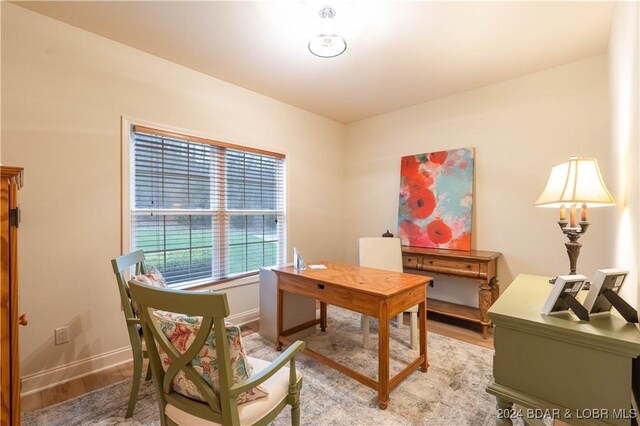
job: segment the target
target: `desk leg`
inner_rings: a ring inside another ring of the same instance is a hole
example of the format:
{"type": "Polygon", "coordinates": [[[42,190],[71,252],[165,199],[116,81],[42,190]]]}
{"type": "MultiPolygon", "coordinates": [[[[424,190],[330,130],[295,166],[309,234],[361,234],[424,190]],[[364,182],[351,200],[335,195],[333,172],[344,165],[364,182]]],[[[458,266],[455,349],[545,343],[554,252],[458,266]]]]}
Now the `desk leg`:
{"type": "Polygon", "coordinates": [[[427,337],[426,326],[427,328],[426,319],[426,301],[420,303],[418,308],[419,334],[419,340],[420,356],[424,355],[424,361],[421,365],[420,369],[422,372],[426,372],[429,366],[427,359],[427,337]]]}
{"type": "Polygon", "coordinates": [[[488,282],[482,282],[480,287],[479,294],[479,300],[480,320],[483,330],[483,338],[486,339],[488,338],[488,333],[491,322],[488,313],[489,308],[491,307],[492,301],[492,292],[488,282]]]}
{"type": "Polygon", "coordinates": [[[362,314],[363,330],[363,348],[365,349],[369,349],[370,347],[370,327],[369,316],[363,315],[362,314]]]}
{"type": "Polygon", "coordinates": [[[378,377],[378,394],[379,408],[383,410],[387,408],[390,399],[389,396],[389,321],[388,308],[387,304],[383,302],[380,306],[379,313],[379,338],[378,344],[379,348],[378,355],[379,370],[378,377]]]}
{"type": "Polygon", "coordinates": [[[498,298],[500,293],[500,289],[498,284],[498,280],[496,278],[492,278],[489,283],[489,284],[491,291],[491,301],[492,305],[498,298]]]}
{"type": "Polygon", "coordinates": [[[282,333],[283,329],[283,291],[278,286],[277,295],[277,324],[276,343],[275,348],[278,352],[282,350],[282,345],[280,341],[280,337],[282,333]]]}
{"type": "Polygon", "coordinates": [[[320,324],[322,333],[326,331],[327,323],[327,304],[324,302],[320,302],[320,311],[321,309],[320,315],[321,322],[320,324]]]}

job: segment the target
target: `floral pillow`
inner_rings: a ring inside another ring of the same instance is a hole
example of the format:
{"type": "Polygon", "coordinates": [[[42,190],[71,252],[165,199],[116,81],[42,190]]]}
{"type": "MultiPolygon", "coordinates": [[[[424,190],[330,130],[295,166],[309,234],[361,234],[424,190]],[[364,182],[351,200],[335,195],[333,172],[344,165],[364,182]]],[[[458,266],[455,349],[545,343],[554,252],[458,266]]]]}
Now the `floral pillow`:
{"type": "Polygon", "coordinates": [[[135,280],[144,284],[160,288],[166,288],[167,285],[162,275],[156,267],[152,267],[146,270],[145,274],[138,275],[134,277],[135,280]]]}
{"type": "MultiPolygon", "coordinates": [[[[195,317],[163,311],[155,311],[154,314],[163,332],[179,353],[184,354],[193,341],[200,328],[201,317],[195,317]]],[[[248,360],[241,338],[240,328],[230,323],[226,323],[226,328],[230,359],[234,383],[245,381],[252,375],[253,369],[248,360]]],[[[219,391],[219,378],[215,340],[213,327],[205,343],[197,356],[191,361],[191,365],[215,391],[219,391]]],[[[187,376],[182,370],[176,374],[173,384],[173,389],[184,396],[203,401],[204,399],[194,383],[187,376]]],[[[239,404],[267,396],[268,392],[258,386],[238,395],[237,402],[239,404]]],[[[165,372],[171,364],[172,360],[162,348],[158,346],[159,357],[165,372]]]]}

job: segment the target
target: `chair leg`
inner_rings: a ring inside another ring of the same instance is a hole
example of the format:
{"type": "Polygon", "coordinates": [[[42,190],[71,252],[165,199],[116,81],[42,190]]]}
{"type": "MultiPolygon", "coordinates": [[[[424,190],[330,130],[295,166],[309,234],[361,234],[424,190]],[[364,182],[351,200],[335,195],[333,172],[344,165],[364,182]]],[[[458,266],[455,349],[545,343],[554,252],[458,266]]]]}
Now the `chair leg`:
{"type": "Polygon", "coordinates": [[[411,331],[410,330],[411,342],[411,347],[414,351],[418,349],[418,317],[417,312],[411,312],[410,321],[411,321],[410,325],[411,331]]]}
{"type": "Polygon", "coordinates": [[[369,317],[365,315],[362,315],[363,327],[363,348],[365,349],[369,349],[370,347],[369,334],[369,317]]]}
{"type": "Polygon", "coordinates": [[[147,368],[146,376],[145,377],[145,381],[149,381],[151,379],[152,375],[150,362],[149,361],[147,368]]]}
{"type": "MultiPolygon", "coordinates": [[[[288,394],[290,398],[289,400],[291,404],[291,420],[292,426],[300,426],[300,393],[302,382],[298,382],[297,384],[289,384],[288,394]]],[[[295,369],[295,362],[296,361],[292,360],[291,369],[295,369]]],[[[290,374],[291,372],[294,370],[290,370],[290,374]]],[[[292,380],[291,377],[290,375],[290,380],[292,380]]]]}
{"type": "Polygon", "coordinates": [[[160,424],[162,425],[160,426],[173,426],[177,424],[170,419],[161,411],[162,414],[160,420],[161,420],[160,424]]]}
{"type": "Polygon", "coordinates": [[[397,328],[401,328],[400,327],[403,323],[403,314],[402,312],[397,315],[397,328]]]}
{"type": "Polygon", "coordinates": [[[296,404],[292,405],[291,412],[291,420],[292,426],[299,426],[300,424],[300,403],[299,400],[296,404]]]}
{"type": "Polygon", "coordinates": [[[134,368],[132,380],[132,387],[128,407],[124,418],[130,418],[133,414],[137,400],[140,383],[142,372],[142,355],[143,354],[139,353],[134,355],[133,359],[134,363],[134,368]]]}

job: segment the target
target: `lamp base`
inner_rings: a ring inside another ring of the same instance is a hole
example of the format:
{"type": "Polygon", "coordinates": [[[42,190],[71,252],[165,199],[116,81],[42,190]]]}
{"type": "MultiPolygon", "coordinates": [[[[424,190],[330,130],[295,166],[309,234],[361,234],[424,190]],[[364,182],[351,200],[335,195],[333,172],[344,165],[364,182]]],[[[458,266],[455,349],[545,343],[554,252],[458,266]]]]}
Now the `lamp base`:
{"type": "Polygon", "coordinates": [[[562,230],[569,240],[565,245],[570,262],[570,271],[569,275],[575,275],[577,270],[577,260],[579,256],[582,245],[578,240],[587,230],[590,224],[591,223],[585,220],[578,222],[579,227],[571,226],[573,227],[568,227],[566,221],[559,220],[558,223],[562,230]]]}
{"type": "MultiPolygon", "coordinates": [[[[582,244],[576,240],[579,236],[572,240],[570,236],[571,241],[565,243],[565,245],[570,262],[570,271],[568,275],[576,275],[577,265],[577,261],[582,244]]],[[[554,278],[548,281],[552,284],[555,284],[556,278],[554,278]]]]}
{"type": "MultiPolygon", "coordinates": [[[[577,260],[579,256],[582,245],[578,240],[587,230],[590,224],[587,220],[578,222],[579,227],[569,227],[567,220],[559,220],[558,224],[569,240],[569,241],[565,243],[566,250],[569,257],[570,265],[570,270],[569,275],[573,275],[577,274],[577,260]]],[[[555,284],[556,278],[549,281],[551,284],[555,284]]]]}
{"type": "Polygon", "coordinates": [[[576,240],[579,238],[579,233],[576,239],[565,243],[565,245],[570,262],[570,271],[569,275],[575,275],[577,268],[577,260],[579,256],[582,244],[576,240]]]}

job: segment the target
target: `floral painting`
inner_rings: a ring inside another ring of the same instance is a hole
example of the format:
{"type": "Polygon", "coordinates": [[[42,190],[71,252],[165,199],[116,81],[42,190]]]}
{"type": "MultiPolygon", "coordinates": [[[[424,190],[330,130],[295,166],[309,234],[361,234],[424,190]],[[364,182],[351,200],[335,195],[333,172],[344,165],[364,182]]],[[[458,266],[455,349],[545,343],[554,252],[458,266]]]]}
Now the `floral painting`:
{"type": "Polygon", "coordinates": [[[411,246],[463,250],[470,251],[471,245],[472,201],[474,166],[474,152],[472,147],[454,150],[407,156],[401,159],[400,195],[399,206],[398,235],[403,245],[411,246]]]}

